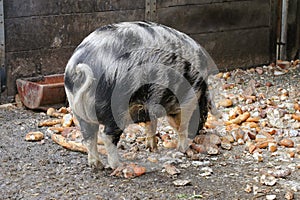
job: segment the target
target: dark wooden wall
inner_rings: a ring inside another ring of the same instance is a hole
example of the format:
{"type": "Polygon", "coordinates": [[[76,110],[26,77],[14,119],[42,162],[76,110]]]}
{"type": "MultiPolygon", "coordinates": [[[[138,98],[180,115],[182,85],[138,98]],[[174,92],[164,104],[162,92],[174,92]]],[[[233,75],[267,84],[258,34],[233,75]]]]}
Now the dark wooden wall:
{"type": "Polygon", "coordinates": [[[287,59],[300,59],[300,11],[300,2],[299,0],[297,1],[289,1],[288,13],[287,22],[287,42],[286,47],[287,59]]]}
{"type": "Polygon", "coordinates": [[[102,25],[115,22],[139,20],[152,20],[173,27],[190,35],[207,49],[221,70],[267,64],[275,60],[276,38],[276,0],[125,0],[4,0],[6,48],[7,89],[6,96],[12,96],[16,93],[15,82],[17,78],[59,73],[63,73],[66,64],[74,49],[81,41],[86,36],[96,28],[102,25]]]}

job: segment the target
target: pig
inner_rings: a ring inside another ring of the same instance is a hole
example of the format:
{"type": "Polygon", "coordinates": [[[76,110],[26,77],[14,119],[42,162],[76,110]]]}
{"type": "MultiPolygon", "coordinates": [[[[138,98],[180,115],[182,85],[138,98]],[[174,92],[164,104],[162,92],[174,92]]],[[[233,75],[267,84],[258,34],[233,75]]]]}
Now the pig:
{"type": "Polygon", "coordinates": [[[100,160],[97,150],[97,137],[99,133],[107,152],[108,164],[113,170],[122,165],[117,149],[117,144],[124,129],[130,124],[144,122],[146,135],[146,146],[153,151],[157,149],[156,137],[157,119],[161,117],[165,117],[178,134],[178,150],[185,152],[189,146],[189,139],[195,137],[203,127],[209,110],[213,110],[214,106],[211,95],[208,90],[207,80],[209,75],[216,70],[216,65],[205,49],[187,35],[172,28],[156,23],[144,21],[126,22],[107,25],[97,29],[85,38],[75,50],[68,62],[65,71],[65,89],[70,106],[79,123],[85,145],[88,151],[88,162],[90,166],[101,169],[105,166],[100,160]],[[104,130],[99,128],[99,124],[104,125],[104,130]]]}

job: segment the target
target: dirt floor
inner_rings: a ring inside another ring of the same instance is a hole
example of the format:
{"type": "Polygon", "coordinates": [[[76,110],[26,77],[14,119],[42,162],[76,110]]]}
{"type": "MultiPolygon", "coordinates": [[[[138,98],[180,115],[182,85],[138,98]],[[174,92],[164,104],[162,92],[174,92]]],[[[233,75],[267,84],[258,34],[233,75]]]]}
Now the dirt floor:
{"type": "MultiPolygon", "coordinates": [[[[125,161],[137,163],[147,169],[144,175],[129,179],[122,177],[110,176],[112,170],[108,168],[102,171],[96,171],[87,166],[87,154],[68,150],[53,142],[48,127],[38,127],[37,125],[40,121],[50,118],[43,112],[27,110],[23,108],[9,107],[0,109],[0,199],[215,199],[300,199],[300,140],[299,121],[292,116],[299,116],[300,111],[295,105],[300,102],[300,66],[292,63],[293,65],[280,68],[268,66],[247,70],[238,70],[216,76],[211,80],[219,83],[219,90],[215,94],[216,102],[221,102],[224,99],[231,100],[234,105],[225,105],[218,103],[221,114],[221,124],[217,124],[214,128],[208,127],[206,135],[213,133],[222,139],[227,135],[234,135],[236,130],[224,125],[225,121],[230,121],[230,113],[235,107],[240,106],[244,113],[248,111],[253,117],[259,117],[258,128],[249,128],[249,133],[239,124],[245,135],[251,135],[254,131],[255,137],[250,139],[246,137],[234,139],[229,146],[218,144],[218,153],[206,153],[189,156],[178,152],[174,149],[165,148],[160,140],[158,152],[149,152],[142,142],[125,135],[120,143],[119,151],[125,161]],[[273,152],[266,147],[257,148],[252,152],[249,148],[253,145],[258,145],[257,140],[262,131],[271,133],[277,150],[273,152]],[[42,131],[46,136],[42,141],[32,142],[25,141],[25,135],[31,131],[42,131]],[[279,144],[282,139],[289,139],[293,141],[293,146],[289,148],[279,144]],[[167,169],[166,164],[174,166],[176,173],[172,175],[167,169]],[[249,87],[251,80],[255,80],[254,88],[249,87]],[[178,179],[183,186],[177,185],[178,179]],[[285,93],[285,89],[289,95],[280,95],[285,93]]],[[[172,134],[164,124],[157,132],[162,132],[172,134]]],[[[106,164],[106,156],[102,154],[101,158],[106,164]]]]}

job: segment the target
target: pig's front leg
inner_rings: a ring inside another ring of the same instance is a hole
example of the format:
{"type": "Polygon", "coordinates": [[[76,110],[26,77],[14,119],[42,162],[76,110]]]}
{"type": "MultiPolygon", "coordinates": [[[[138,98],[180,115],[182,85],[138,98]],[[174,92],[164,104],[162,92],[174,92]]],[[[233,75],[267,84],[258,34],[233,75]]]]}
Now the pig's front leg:
{"type": "Polygon", "coordinates": [[[156,151],[157,149],[157,142],[156,135],[157,123],[157,119],[154,119],[148,122],[146,122],[145,130],[146,134],[146,146],[148,149],[149,147],[151,151],[156,151]]]}

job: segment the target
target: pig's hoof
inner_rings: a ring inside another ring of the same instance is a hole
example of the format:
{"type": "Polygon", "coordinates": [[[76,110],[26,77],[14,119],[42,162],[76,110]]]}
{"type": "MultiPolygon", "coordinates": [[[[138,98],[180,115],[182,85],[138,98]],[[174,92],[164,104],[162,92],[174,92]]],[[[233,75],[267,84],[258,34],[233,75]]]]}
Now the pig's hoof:
{"type": "Polygon", "coordinates": [[[118,157],[108,157],[108,162],[109,166],[113,169],[115,169],[122,165],[122,161],[121,163],[118,157]]]}
{"type": "Polygon", "coordinates": [[[94,169],[100,169],[100,170],[104,169],[104,166],[100,160],[98,159],[89,158],[88,160],[89,166],[90,166],[94,169]]]}
{"type": "Polygon", "coordinates": [[[121,176],[122,172],[125,168],[125,164],[120,164],[117,168],[113,168],[113,172],[109,175],[112,176],[121,176]]]}
{"type": "Polygon", "coordinates": [[[146,148],[149,148],[151,152],[156,152],[158,148],[157,146],[157,142],[156,137],[152,137],[154,138],[147,138],[146,141],[146,148]]]}
{"type": "Polygon", "coordinates": [[[189,145],[187,144],[182,144],[181,146],[179,143],[177,147],[178,151],[179,151],[183,153],[187,153],[185,152],[189,149],[189,145]]]}

